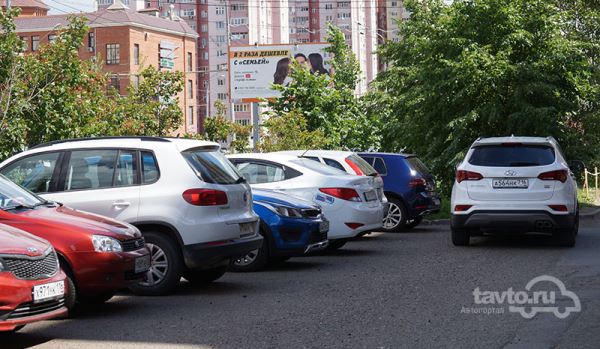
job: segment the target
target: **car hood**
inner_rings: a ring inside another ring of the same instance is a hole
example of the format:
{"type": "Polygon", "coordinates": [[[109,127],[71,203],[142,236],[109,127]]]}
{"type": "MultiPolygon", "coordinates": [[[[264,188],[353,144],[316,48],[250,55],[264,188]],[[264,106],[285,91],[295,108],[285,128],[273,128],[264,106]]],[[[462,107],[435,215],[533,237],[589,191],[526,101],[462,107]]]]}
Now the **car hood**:
{"type": "Polygon", "coordinates": [[[40,238],[21,230],[4,224],[0,224],[0,254],[11,254],[26,255],[32,257],[42,255],[51,246],[48,242],[40,238]]]}
{"type": "Polygon", "coordinates": [[[126,240],[142,236],[138,229],[128,224],[124,223],[102,216],[82,211],[77,210],[64,206],[58,206],[56,207],[41,207],[31,210],[25,210],[13,213],[13,212],[0,211],[0,223],[5,223],[11,225],[15,223],[22,225],[31,225],[34,231],[36,227],[62,231],[66,230],[87,235],[99,234],[113,237],[120,240],[126,240]]]}
{"type": "Polygon", "coordinates": [[[313,209],[317,207],[309,201],[304,199],[281,192],[273,190],[252,189],[253,199],[254,203],[266,203],[279,205],[302,209],[313,209]]]}

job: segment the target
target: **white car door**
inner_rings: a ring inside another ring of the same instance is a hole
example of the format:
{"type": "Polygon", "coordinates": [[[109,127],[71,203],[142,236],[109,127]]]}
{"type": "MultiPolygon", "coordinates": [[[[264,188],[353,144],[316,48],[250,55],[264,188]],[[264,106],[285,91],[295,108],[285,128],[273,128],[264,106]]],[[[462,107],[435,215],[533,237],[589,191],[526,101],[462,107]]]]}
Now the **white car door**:
{"type": "Polygon", "coordinates": [[[71,151],[65,158],[61,171],[57,191],[42,195],[46,199],[60,202],[71,207],[128,222],[136,220],[138,215],[140,199],[140,180],[138,154],[136,150],[114,149],[87,149],[71,151]]]}

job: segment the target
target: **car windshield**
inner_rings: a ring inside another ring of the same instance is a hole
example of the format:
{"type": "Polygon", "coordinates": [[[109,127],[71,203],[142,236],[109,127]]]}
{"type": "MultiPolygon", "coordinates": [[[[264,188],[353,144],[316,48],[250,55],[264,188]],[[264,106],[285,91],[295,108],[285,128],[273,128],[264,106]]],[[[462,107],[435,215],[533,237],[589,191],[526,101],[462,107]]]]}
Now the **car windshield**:
{"type": "Polygon", "coordinates": [[[45,201],[32,193],[12,182],[2,175],[0,175],[0,209],[7,210],[23,207],[34,207],[44,203],[45,201]]]}
{"type": "Polygon", "coordinates": [[[347,159],[352,162],[357,166],[358,166],[363,173],[364,175],[368,176],[372,175],[377,174],[377,171],[368,163],[362,158],[355,154],[350,155],[347,159]]]}
{"type": "Polygon", "coordinates": [[[208,151],[204,149],[193,149],[182,152],[184,157],[197,174],[201,180],[208,183],[221,184],[234,184],[239,183],[243,178],[231,163],[221,152],[212,150],[208,151]]]}
{"type": "Polygon", "coordinates": [[[292,163],[302,166],[308,169],[321,174],[326,175],[348,175],[348,173],[327,165],[309,159],[299,158],[300,159],[291,160],[292,163]]]}
{"type": "Polygon", "coordinates": [[[533,145],[511,144],[509,145],[488,145],[475,147],[469,161],[470,164],[478,166],[499,167],[517,167],[540,166],[549,165],[555,162],[555,153],[552,147],[544,145],[533,145]]]}

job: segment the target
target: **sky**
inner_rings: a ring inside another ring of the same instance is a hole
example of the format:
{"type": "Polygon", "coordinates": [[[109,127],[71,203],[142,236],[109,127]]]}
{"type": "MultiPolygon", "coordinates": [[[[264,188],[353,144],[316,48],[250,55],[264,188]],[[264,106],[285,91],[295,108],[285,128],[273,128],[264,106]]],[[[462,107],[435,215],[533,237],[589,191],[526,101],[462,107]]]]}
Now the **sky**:
{"type": "Polygon", "coordinates": [[[93,11],[94,7],[94,0],[44,0],[45,4],[50,8],[49,14],[60,14],[78,12],[86,12],[93,11]]]}

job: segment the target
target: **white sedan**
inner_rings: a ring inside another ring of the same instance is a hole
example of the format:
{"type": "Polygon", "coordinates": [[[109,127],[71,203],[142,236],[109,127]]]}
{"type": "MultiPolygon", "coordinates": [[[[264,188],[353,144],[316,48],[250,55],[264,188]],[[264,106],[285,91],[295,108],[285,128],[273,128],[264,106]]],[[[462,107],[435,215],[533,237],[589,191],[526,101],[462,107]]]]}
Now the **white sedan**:
{"type": "Polygon", "coordinates": [[[330,242],[330,249],[340,248],[350,238],[381,228],[384,211],[384,203],[375,188],[373,177],[352,175],[312,160],[299,158],[295,155],[270,153],[238,154],[227,156],[231,160],[253,188],[268,189],[282,191],[311,201],[321,206],[323,212],[330,223],[328,238],[330,242]]]}

